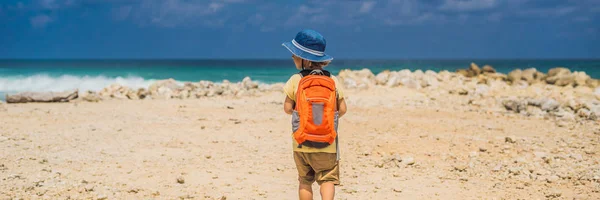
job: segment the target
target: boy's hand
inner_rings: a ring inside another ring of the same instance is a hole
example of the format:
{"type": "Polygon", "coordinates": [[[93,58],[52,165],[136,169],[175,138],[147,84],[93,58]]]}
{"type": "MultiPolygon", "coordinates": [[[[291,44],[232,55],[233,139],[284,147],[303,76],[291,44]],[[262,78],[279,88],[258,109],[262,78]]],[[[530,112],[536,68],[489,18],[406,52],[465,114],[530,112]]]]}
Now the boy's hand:
{"type": "Polygon", "coordinates": [[[284,102],[284,109],[285,113],[292,115],[291,114],[293,113],[294,101],[288,97],[286,95],[286,98],[284,102]]]}

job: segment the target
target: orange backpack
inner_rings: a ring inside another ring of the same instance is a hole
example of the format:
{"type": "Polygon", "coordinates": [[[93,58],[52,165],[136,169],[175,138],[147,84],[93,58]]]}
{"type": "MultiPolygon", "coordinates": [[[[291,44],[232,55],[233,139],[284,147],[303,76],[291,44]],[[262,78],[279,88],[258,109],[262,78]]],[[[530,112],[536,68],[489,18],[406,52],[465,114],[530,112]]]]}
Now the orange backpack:
{"type": "Polygon", "coordinates": [[[335,141],[337,134],[337,122],[338,118],[337,107],[337,98],[336,85],[329,72],[320,70],[305,70],[300,73],[301,77],[296,94],[295,107],[295,111],[293,117],[293,125],[294,137],[300,146],[304,145],[319,148],[323,148],[331,144],[335,141]]]}

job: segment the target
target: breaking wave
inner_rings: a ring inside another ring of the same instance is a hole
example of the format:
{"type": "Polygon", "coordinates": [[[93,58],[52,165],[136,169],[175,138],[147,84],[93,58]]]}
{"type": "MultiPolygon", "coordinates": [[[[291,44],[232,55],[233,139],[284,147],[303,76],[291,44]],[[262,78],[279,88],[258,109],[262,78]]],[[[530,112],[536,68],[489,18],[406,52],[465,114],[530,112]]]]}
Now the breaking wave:
{"type": "Polygon", "coordinates": [[[78,89],[81,91],[89,90],[96,91],[115,83],[135,89],[140,88],[147,88],[156,80],[145,80],[144,78],[135,76],[120,77],[92,76],[82,76],[64,75],[56,77],[50,76],[46,74],[35,74],[37,75],[25,76],[14,76],[0,77],[0,92],[18,92],[31,91],[35,92],[54,91],[63,91],[73,89],[78,89]]]}

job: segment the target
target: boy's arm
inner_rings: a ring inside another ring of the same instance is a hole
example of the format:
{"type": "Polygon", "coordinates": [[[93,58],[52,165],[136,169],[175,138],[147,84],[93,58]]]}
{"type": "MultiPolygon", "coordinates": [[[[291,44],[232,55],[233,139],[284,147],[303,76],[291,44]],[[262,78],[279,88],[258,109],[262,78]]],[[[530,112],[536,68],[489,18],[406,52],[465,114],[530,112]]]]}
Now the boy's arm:
{"type": "Polygon", "coordinates": [[[345,113],[346,115],[347,110],[346,101],[345,103],[345,98],[340,99],[342,100],[338,100],[338,112],[340,119],[345,113]]]}
{"type": "Polygon", "coordinates": [[[286,98],[284,102],[284,109],[285,113],[290,114],[294,113],[293,112],[294,101],[287,96],[286,97],[286,98]]]}

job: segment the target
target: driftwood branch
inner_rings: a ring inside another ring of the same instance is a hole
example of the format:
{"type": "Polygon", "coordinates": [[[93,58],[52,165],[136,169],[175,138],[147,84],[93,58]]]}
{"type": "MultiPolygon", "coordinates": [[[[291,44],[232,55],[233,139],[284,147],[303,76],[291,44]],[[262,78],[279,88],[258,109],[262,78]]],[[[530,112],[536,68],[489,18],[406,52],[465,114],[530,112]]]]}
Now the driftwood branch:
{"type": "Polygon", "coordinates": [[[6,103],[16,103],[39,102],[68,102],[71,100],[78,98],[78,89],[62,92],[24,92],[12,95],[6,95],[6,103]]]}

